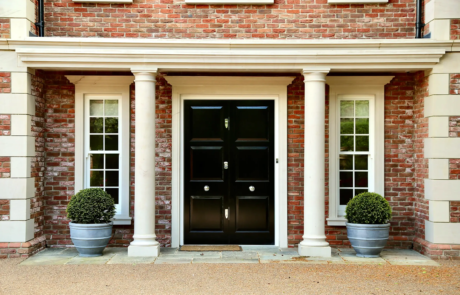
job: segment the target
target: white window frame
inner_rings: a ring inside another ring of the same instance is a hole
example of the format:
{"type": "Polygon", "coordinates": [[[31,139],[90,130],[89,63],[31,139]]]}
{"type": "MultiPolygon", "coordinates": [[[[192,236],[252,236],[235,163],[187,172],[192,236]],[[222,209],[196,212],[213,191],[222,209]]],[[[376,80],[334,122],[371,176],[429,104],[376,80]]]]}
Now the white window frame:
{"type": "Polygon", "coordinates": [[[134,80],[134,76],[66,76],[71,83],[75,84],[75,193],[85,188],[89,187],[88,176],[89,156],[88,158],[89,146],[86,131],[90,131],[87,123],[89,112],[89,99],[98,97],[106,99],[119,99],[119,150],[120,154],[119,203],[116,207],[116,214],[113,220],[114,224],[119,224],[130,225],[132,219],[129,215],[130,209],[130,123],[130,86],[134,80]]]}
{"type": "Polygon", "coordinates": [[[326,78],[327,83],[330,87],[329,92],[329,211],[329,215],[326,222],[330,226],[345,226],[346,220],[344,216],[344,212],[345,206],[340,206],[339,197],[339,167],[338,167],[340,143],[340,129],[339,110],[340,100],[353,99],[358,100],[369,99],[370,103],[369,116],[370,120],[369,131],[369,170],[368,191],[375,192],[384,196],[384,86],[392,80],[393,76],[332,76],[326,78]]]}

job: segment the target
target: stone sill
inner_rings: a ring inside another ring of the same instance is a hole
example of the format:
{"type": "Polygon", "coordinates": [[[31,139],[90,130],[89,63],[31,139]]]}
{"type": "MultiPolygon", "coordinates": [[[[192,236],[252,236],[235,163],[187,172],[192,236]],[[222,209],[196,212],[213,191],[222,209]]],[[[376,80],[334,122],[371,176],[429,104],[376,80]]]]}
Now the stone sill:
{"type": "Polygon", "coordinates": [[[328,4],[382,4],[387,3],[390,1],[388,0],[328,0],[328,4]]]}
{"type": "Polygon", "coordinates": [[[132,4],[133,2],[133,0],[72,0],[73,2],[78,3],[101,3],[112,4],[110,3],[117,4],[132,4]]]}
{"type": "Polygon", "coordinates": [[[342,217],[336,217],[334,218],[327,218],[327,225],[330,226],[346,226],[346,219],[342,217]]]}
{"type": "Polygon", "coordinates": [[[185,0],[185,3],[193,5],[198,4],[206,4],[225,5],[229,5],[233,4],[238,5],[238,4],[245,5],[259,5],[274,4],[274,0],[185,0]]]}
{"type": "Polygon", "coordinates": [[[132,218],[128,216],[129,217],[119,215],[115,215],[113,219],[113,224],[116,225],[131,225],[132,218]]]}

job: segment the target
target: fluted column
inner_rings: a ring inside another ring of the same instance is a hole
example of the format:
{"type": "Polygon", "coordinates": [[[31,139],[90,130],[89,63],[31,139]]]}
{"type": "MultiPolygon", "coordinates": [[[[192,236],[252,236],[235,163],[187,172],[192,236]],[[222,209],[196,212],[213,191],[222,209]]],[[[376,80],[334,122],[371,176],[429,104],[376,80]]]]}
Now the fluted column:
{"type": "Polygon", "coordinates": [[[135,186],[134,228],[134,239],[129,246],[128,251],[128,256],[151,256],[158,257],[160,250],[160,244],[156,241],[155,228],[155,84],[156,71],[133,71],[135,78],[135,186]]]}
{"type": "Polygon", "coordinates": [[[325,231],[325,82],[325,78],[330,69],[312,70],[303,69],[305,88],[305,114],[304,127],[305,131],[304,146],[304,231],[303,240],[298,247],[299,254],[303,256],[314,256],[331,257],[331,248],[326,240],[325,231]]]}

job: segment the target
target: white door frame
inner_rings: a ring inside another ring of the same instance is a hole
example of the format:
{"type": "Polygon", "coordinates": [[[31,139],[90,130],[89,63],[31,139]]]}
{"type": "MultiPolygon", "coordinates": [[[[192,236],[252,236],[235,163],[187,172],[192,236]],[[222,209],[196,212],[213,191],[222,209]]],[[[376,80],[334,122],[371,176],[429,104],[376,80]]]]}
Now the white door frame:
{"type": "Polygon", "coordinates": [[[172,166],[171,229],[171,247],[178,247],[184,244],[183,215],[183,190],[184,186],[183,173],[183,145],[182,141],[183,131],[183,100],[201,100],[205,99],[216,100],[255,100],[259,99],[274,100],[275,104],[275,158],[279,160],[275,167],[275,245],[284,248],[288,247],[287,214],[287,87],[295,77],[244,77],[166,76],[166,80],[173,86],[172,101],[172,166]]]}

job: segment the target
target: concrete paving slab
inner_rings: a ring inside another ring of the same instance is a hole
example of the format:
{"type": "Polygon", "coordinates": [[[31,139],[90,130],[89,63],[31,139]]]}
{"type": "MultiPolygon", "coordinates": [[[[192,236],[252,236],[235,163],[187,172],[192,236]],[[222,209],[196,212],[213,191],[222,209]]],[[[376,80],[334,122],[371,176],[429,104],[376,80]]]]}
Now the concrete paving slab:
{"type": "Polygon", "coordinates": [[[155,260],[154,264],[188,264],[192,263],[192,258],[169,258],[159,257],[155,260]]]}
{"type": "Polygon", "coordinates": [[[34,256],[30,258],[29,258],[21,263],[20,265],[29,266],[52,265],[63,265],[67,262],[73,258],[74,257],[62,256],[34,256]]]}
{"type": "Polygon", "coordinates": [[[160,248],[160,255],[163,254],[173,254],[178,252],[178,248],[169,248],[164,247],[160,248]]]}
{"type": "Polygon", "coordinates": [[[259,257],[258,253],[256,252],[238,251],[226,251],[221,253],[223,260],[224,258],[241,259],[258,259],[259,257]]]}
{"type": "Polygon", "coordinates": [[[107,255],[108,254],[112,255],[113,254],[117,254],[122,253],[122,254],[126,253],[127,255],[128,250],[127,248],[115,247],[111,247],[109,248],[105,248],[103,252],[103,255],[107,255]]]}
{"type": "Polygon", "coordinates": [[[208,259],[198,258],[194,258],[192,262],[194,264],[212,263],[214,264],[225,263],[223,264],[230,263],[250,263],[254,264],[254,263],[258,264],[259,263],[259,259],[234,259],[230,258],[214,259],[208,259]]]}
{"type": "Polygon", "coordinates": [[[64,264],[69,265],[97,265],[106,264],[115,254],[111,255],[107,255],[96,257],[83,257],[77,256],[71,259],[64,264]]]}
{"type": "Polygon", "coordinates": [[[399,260],[403,261],[406,260],[431,260],[431,259],[425,256],[407,256],[385,255],[381,255],[381,258],[386,260],[389,261],[399,260]]]}
{"type": "Polygon", "coordinates": [[[299,255],[298,250],[293,248],[280,248],[280,252],[283,254],[288,255],[299,255]]]}
{"type": "Polygon", "coordinates": [[[107,264],[152,264],[158,258],[154,257],[131,257],[124,254],[116,254],[113,258],[109,260],[107,264]]]}
{"type": "Polygon", "coordinates": [[[221,252],[185,252],[179,251],[176,253],[164,254],[160,252],[160,257],[164,257],[165,258],[169,257],[184,258],[221,258],[221,252]]]}
{"type": "Polygon", "coordinates": [[[391,261],[387,261],[392,265],[415,265],[434,266],[440,266],[440,264],[439,264],[433,260],[393,260],[391,261]]]}
{"type": "Polygon", "coordinates": [[[46,249],[34,255],[34,257],[45,256],[62,256],[61,253],[67,249],[65,248],[46,248],[46,249]]]}

